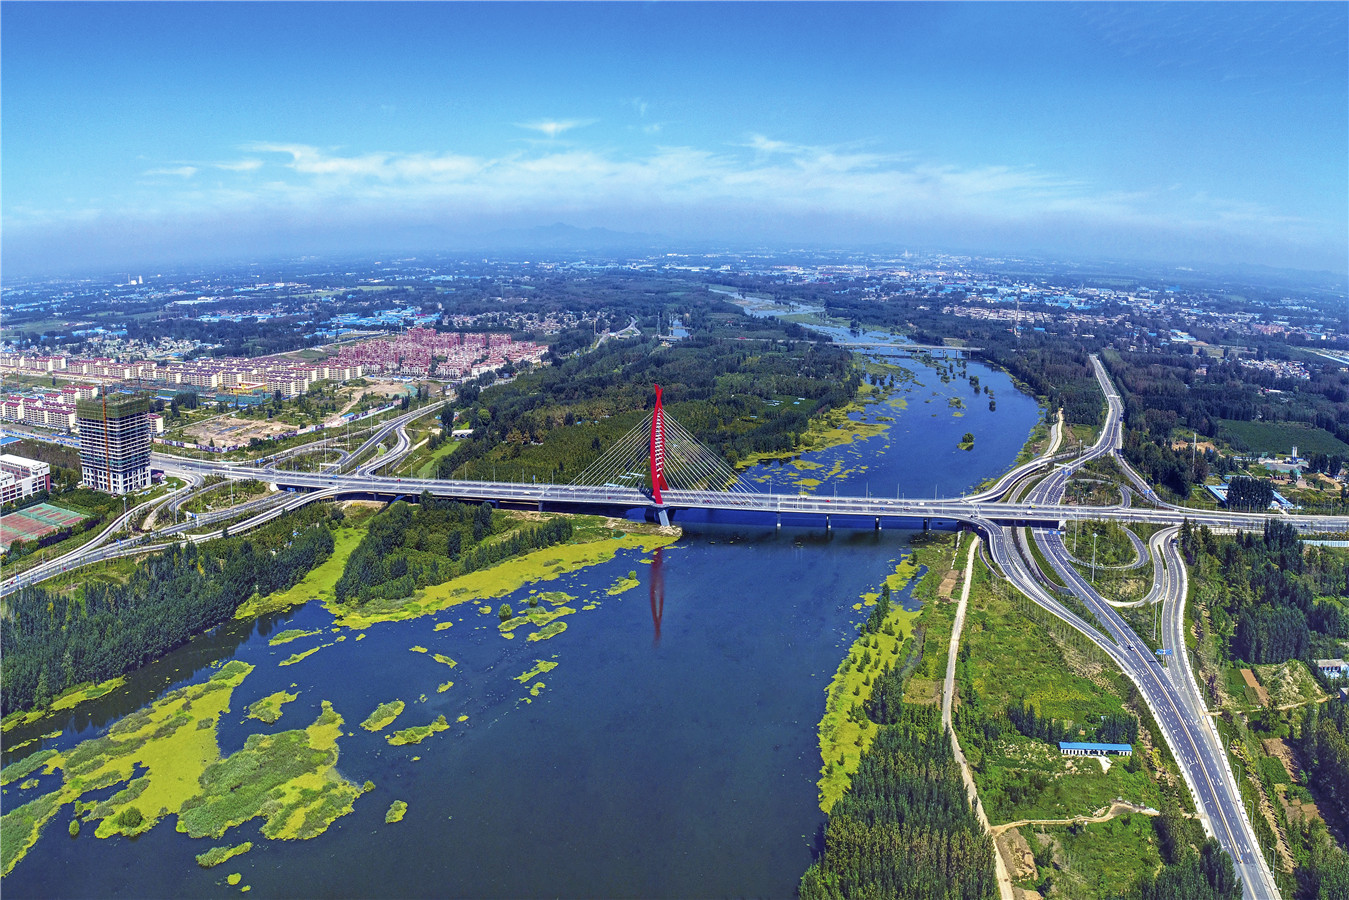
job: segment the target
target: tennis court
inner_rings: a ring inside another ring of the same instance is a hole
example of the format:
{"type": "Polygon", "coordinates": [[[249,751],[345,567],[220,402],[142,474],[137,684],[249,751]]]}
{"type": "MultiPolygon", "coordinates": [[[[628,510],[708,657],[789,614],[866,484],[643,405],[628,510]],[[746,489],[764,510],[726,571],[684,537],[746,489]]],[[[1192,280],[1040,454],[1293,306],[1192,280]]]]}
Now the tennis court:
{"type": "Polygon", "coordinates": [[[0,551],[7,550],[11,543],[19,540],[28,541],[37,539],[52,532],[72,526],[84,520],[87,516],[48,504],[44,503],[6,514],[0,519],[0,551]]]}

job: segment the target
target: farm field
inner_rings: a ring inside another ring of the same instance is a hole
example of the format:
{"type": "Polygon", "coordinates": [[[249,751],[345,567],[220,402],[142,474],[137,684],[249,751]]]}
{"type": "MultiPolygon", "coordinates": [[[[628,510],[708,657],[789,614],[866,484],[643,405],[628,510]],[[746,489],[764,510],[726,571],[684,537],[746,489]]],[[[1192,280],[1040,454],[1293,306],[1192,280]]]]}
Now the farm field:
{"type": "Polygon", "coordinates": [[[1300,423],[1241,421],[1222,419],[1219,429],[1219,436],[1238,447],[1243,445],[1253,452],[1288,454],[1295,445],[1300,455],[1315,453],[1349,455],[1349,446],[1324,429],[1311,427],[1300,423]]]}

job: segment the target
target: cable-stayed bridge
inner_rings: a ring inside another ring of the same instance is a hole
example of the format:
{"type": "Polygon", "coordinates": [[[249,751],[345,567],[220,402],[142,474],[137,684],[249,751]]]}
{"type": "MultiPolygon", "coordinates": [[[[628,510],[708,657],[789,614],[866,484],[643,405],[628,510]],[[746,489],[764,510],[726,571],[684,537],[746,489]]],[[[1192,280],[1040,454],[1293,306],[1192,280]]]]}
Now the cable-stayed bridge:
{"type": "MultiPolygon", "coordinates": [[[[1060,505],[1065,483],[1086,461],[1118,451],[1122,445],[1122,402],[1098,361],[1093,360],[1110,412],[1096,444],[1078,456],[1056,454],[1058,435],[1045,456],[1015,468],[987,489],[962,497],[923,499],[807,495],[756,490],[664,411],[658,387],[655,406],[642,423],[609,448],[572,484],[398,478],[373,474],[411,446],[400,429],[415,412],[386,423],[360,450],[380,442],[392,428],[400,428],[399,448],[351,474],[288,472],[154,454],[151,464],[168,472],[197,478],[209,474],[271,482],[294,493],[259,500],[259,511],[238,527],[247,528],[310,501],[357,496],[413,499],[422,494],[505,507],[627,515],[638,509],[663,522],[693,511],[742,515],[765,524],[877,528],[941,520],[966,522],[982,533],[1001,574],[1033,601],[1095,642],[1140,689],[1195,799],[1202,824],[1233,857],[1247,898],[1265,898],[1279,895],[1250,824],[1242,812],[1241,795],[1215,733],[1210,741],[1203,697],[1185,668],[1163,671],[1129,629],[1079,576],[1067,578],[1071,589],[1111,631],[1106,636],[1059,601],[1011,526],[1030,525],[1062,574],[1072,574],[1055,552],[1062,542],[1044,540],[1046,532],[1068,521],[1109,519],[1177,526],[1185,520],[1215,528],[1257,530],[1273,519],[1307,531],[1349,531],[1349,516],[1306,516],[1195,510],[1163,504],[1122,459],[1121,466],[1149,506],[1074,507],[1060,505]],[[1021,503],[1001,500],[1030,480],[1037,481],[1021,503]]],[[[85,561],[146,552],[151,546],[99,549],[97,542],[0,585],[0,595],[85,561]]],[[[1166,591],[1169,619],[1184,620],[1174,609],[1184,601],[1184,566],[1172,546],[1173,564],[1156,568],[1182,574],[1166,591]]],[[[650,604],[658,640],[664,602],[658,577],[652,574],[650,604]]],[[[136,542],[179,539],[186,523],[137,538],[136,542]]],[[[1174,542],[1173,530],[1151,548],[1174,542]]],[[[1183,628],[1174,645],[1184,649],[1183,628]]]]}
{"type": "Polygon", "coordinates": [[[1260,530],[1268,519],[1276,519],[1308,532],[1349,530],[1349,516],[1306,516],[1125,506],[1081,507],[1031,502],[1002,502],[997,499],[1017,477],[1052,467],[1061,478],[1095,453],[1109,453],[1117,444],[1118,417],[1113,414],[1093,453],[1065,463],[1059,456],[1031,461],[1003,478],[992,489],[964,497],[931,499],[810,495],[757,490],[664,411],[659,387],[655,405],[645,419],[607,450],[571,484],[402,478],[367,474],[300,473],[154,454],[153,464],[168,471],[262,480],[292,490],[322,492],[325,497],[348,496],[413,499],[425,492],[435,497],[489,503],[508,508],[619,514],[641,509],[665,524],[685,510],[763,515],[765,523],[875,528],[940,520],[1054,527],[1069,521],[1110,519],[1168,525],[1189,521],[1217,528],[1260,530]]]}
{"type": "MultiPolygon", "coordinates": [[[[311,474],[189,460],[155,453],[152,464],[171,472],[198,476],[211,474],[268,481],[295,492],[248,521],[258,522],[311,500],[358,496],[413,499],[422,494],[505,507],[626,515],[638,510],[665,523],[694,511],[766,524],[864,528],[908,527],[940,520],[966,522],[984,536],[997,571],[1031,600],[1096,643],[1138,687],[1192,794],[1203,827],[1232,855],[1246,898],[1278,897],[1278,890],[1241,801],[1241,793],[1207,714],[1202,692],[1184,665],[1164,671],[1124,622],[1061,557],[1062,542],[1051,535],[1067,521],[1108,519],[1176,526],[1187,520],[1218,529],[1260,530],[1268,521],[1281,521],[1304,531],[1349,531],[1349,516],[1312,516],[1195,510],[1162,503],[1122,458],[1118,461],[1146,506],[1077,507],[1060,505],[1067,480],[1087,461],[1118,452],[1122,445],[1122,401],[1098,360],[1092,359],[1109,411],[1097,442],[1079,455],[1056,453],[1062,433],[1060,425],[1045,456],[1013,469],[988,488],[963,497],[923,499],[810,495],[757,490],[664,411],[658,387],[655,405],[644,421],[604,452],[571,484],[397,478],[373,474],[383,463],[365,465],[354,474],[311,474]],[[1109,631],[1106,635],[1061,602],[1067,592],[1050,585],[1017,526],[1025,525],[1075,595],[1109,631]],[[1025,493],[1024,502],[1004,502],[1003,497],[1025,493]]],[[[1184,565],[1174,545],[1176,529],[1166,529],[1150,544],[1167,620],[1182,622],[1185,593],[1184,565]]],[[[649,598],[658,641],[664,606],[657,554],[649,598]]],[[[362,449],[372,446],[403,421],[390,421],[362,449]]],[[[400,433],[399,448],[380,459],[393,462],[410,444],[400,433]]],[[[1183,627],[1172,643],[1184,653],[1183,627]]]]}

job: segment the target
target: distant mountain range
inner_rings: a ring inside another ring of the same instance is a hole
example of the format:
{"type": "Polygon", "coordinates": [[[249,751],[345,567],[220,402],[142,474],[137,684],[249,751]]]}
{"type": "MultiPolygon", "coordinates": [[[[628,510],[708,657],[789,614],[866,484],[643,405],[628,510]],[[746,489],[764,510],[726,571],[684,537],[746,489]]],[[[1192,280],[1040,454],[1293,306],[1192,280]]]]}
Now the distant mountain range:
{"type": "Polygon", "coordinates": [[[605,228],[581,228],[558,222],[551,225],[517,229],[503,229],[482,234],[477,246],[501,249],[582,252],[608,250],[649,250],[669,245],[668,239],[662,236],[643,233],[620,232],[605,228]]]}

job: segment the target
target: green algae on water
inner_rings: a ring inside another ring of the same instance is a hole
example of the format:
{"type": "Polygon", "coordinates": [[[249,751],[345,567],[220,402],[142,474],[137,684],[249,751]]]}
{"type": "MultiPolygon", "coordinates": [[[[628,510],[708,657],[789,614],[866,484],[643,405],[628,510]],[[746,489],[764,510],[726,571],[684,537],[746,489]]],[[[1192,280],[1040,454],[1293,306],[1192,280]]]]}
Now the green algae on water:
{"type": "Polygon", "coordinates": [[[87,740],[64,752],[35,754],[6,769],[7,778],[24,777],[43,764],[49,771],[62,770],[62,787],[0,817],[0,831],[5,837],[0,855],[0,875],[9,873],[36,841],[46,823],[63,804],[76,803],[76,814],[101,819],[97,836],[144,833],[165,816],[176,814],[200,789],[199,776],[221,756],[214,731],[220,715],[227,710],[232,692],[254,668],[236,659],[223,666],[205,682],[173,690],[145,708],[122,718],[102,737],[87,740]],[[86,793],[111,787],[121,782],[132,782],[110,799],[97,803],[84,803],[79,799],[86,793]]]}
{"type": "Polygon", "coordinates": [[[556,668],[559,664],[554,661],[535,660],[535,665],[532,669],[518,676],[514,679],[523,684],[527,683],[538,675],[549,672],[556,668]]]}
{"type": "Polygon", "coordinates": [[[378,732],[391,723],[401,714],[405,707],[404,701],[399,700],[382,703],[361,723],[361,727],[372,732],[378,732]]]}
{"type": "Polygon", "coordinates": [[[57,756],[57,751],[53,749],[45,749],[36,752],[0,770],[0,785],[7,785],[16,780],[25,779],[45,763],[57,756]]]}
{"type": "Polygon", "coordinates": [[[448,724],[444,715],[440,715],[435,721],[425,726],[416,726],[401,730],[388,735],[386,739],[389,744],[396,746],[419,743],[434,734],[448,729],[448,724]]]}
{"type": "Polygon", "coordinates": [[[276,839],[308,839],[323,833],[333,821],[351,812],[361,789],[337,773],[338,743],[343,719],[325,699],[320,715],[308,728],[282,732],[274,735],[250,734],[240,750],[208,767],[199,779],[202,792],[184,803],[179,813],[177,829],[194,837],[220,837],[228,829],[258,817],[265,819],[261,829],[265,837],[276,839]]]}
{"type": "Polygon", "coordinates": [[[247,710],[247,716],[261,721],[268,724],[272,724],[279,720],[282,714],[281,706],[298,698],[296,694],[292,694],[282,690],[262,698],[250,705],[247,710]]]}
{"type": "Polygon", "coordinates": [[[252,849],[252,842],[246,842],[233,846],[222,846],[214,847],[195,857],[198,865],[204,868],[210,868],[222,864],[232,858],[247,852],[252,849]]]}
{"type": "Polygon", "coordinates": [[[546,626],[562,616],[574,614],[577,610],[568,606],[558,606],[550,610],[539,607],[530,608],[521,615],[509,619],[500,623],[498,627],[501,633],[508,634],[520,625],[531,624],[538,626],[546,626]]]}
{"type": "Polygon", "coordinates": [[[567,629],[567,623],[563,621],[555,621],[541,629],[528,635],[527,640],[531,642],[546,640],[551,638],[561,633],[567,629]]]}
{"type": "Polygon", "coordinates": [[[330,643],[319,645],[306,651],[293,654],[288,658],[277,665],[288,666],[298,663],[322,649],[333,645],[330,643]]]}
{"type": "Polygon", "coordinates": [[[320,630],[287,629],[271,637],[268,642],[270,646],[277,646],[302,638],[319,634],[320,630]]]}
{"type": "Polygon", "coordinates": [[[58,790],[45,795],[7,812],[0,819],[0,832],[5,836],[0,845],[0,875],[6,875],[36,842],[43,828],[63,804],[62,792],[58,790]]]}
{"type": "MultiPolygon", "coordinates": [[[[70,709],[85,701],[99,698],[124,685],[124,677],[120,676],[98,683],[84,683],[67,688],[46,707],[23,711],[16,711],[4,717],[0,724],[0,730],[7,732],[14,727],[31,724],[42,719],[51,713],[70,709]]],[[[24,745],[20,744],[7,749],[15,750],[24,745]]]]}
{"type": "MultiPolygon", "coordinates": [[[[583,523],[573,541],[525,553],[494,566],[458,576],[444,583],[416,590],[413,596],[382,606],[374,601],[364,605],[326,603],[340,625],[359,630],[381,622],[398,621],[439,613],[453,606],[473,602],[484,616],[495,612],[490,601],[509,595],[523,586],[555,579],[565,573],[611,560],[621,550],[650,551],[678,541],[680,531],[614,519],[592,520],[606,523],[604,528],[583,523]]],[[[593,517],[577,517],[588,521],[593,517]]]]}

